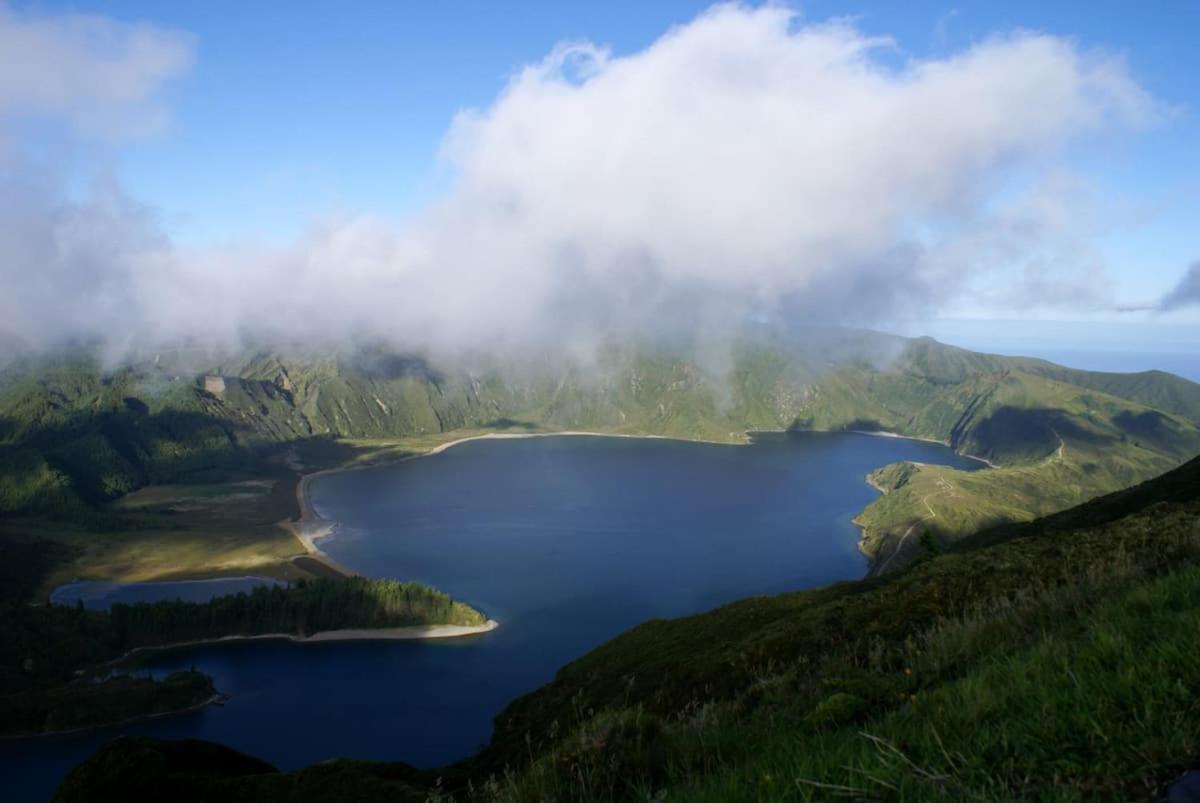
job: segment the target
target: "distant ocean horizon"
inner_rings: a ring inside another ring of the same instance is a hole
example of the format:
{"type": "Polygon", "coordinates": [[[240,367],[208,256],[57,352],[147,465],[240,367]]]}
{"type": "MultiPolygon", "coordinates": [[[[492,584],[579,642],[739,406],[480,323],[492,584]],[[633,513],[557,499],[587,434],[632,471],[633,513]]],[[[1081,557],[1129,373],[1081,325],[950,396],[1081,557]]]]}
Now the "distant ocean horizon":
{"type": "Polygon", "coordinates": [[[1200,382],[1200,354],[1177,352],[1113,351],[1061,349],[1040,349],[1035,347],[1021,350],[992,350],[992,353],[998,353],[1040,358],[1071,368],[1095,371],[1130,373],[1151,370],[1165,371],[1196,382],[1200,382]]]}
{"type": "Polygon", "coordinates": [[[1200,325],[1192,323],[1045,321],[986,321],[946,319],[899,329],[897,333],[913,336],[925,334],[947,344],[985,353],[1040,358],[1068,367],[1086,370],[1123,373],[1160,370],[1200,383],[1200,325]]]}

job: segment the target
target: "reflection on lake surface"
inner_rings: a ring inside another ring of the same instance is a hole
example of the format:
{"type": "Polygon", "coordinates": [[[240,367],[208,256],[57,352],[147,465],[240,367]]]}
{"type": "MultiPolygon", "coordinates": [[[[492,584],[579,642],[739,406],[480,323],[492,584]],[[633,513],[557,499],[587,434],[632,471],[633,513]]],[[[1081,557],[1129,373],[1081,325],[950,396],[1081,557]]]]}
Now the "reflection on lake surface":
{"type": "Polygon", "coordinates": [[[108,581],[76,581],[60,586],[53,591],[50,598],[53,604],[72,606],[82,602],[85,608],[92,610],[107,610],[115,603],[131,604],[178,600],[189,602],[204,602],[219,596],[248,592],[260,586],[280,584],[272,578],[247,576],[183,581],[133,583],[124,584],[108,581]]]}
{"type": "Polygon", "coordinates": [[[465,757],[489,740],[493,718],[509,701],[549,680],[560,666],[641,621],[702,611],[737,598],[816,586],[865,574],[852,518],[877,495],[862,481],[869,470],[904,459],[976,469],[980,465],[936,444],[849,434],[764,435],[745,447],[644,439],[566,437],[468,442],[436,456],[364,471],[327,475],[313,483],[313,502],[322,515],[343,524],[324,546],[336,560],[367,575],[422,580],[478,607],[502,623],[498,631],[453,641],[308,644],[257,642],[181,649],[154,657],[151,668],[160,674],[193,665],[209,673],[231,698],[224,707],[75,737],[55,737],[0,746],[0,768],[11,800],[46,800],[66,771],[115,734],[218,740],[287,769],[338,756],[401,760],[428,767],[465,757]]]}

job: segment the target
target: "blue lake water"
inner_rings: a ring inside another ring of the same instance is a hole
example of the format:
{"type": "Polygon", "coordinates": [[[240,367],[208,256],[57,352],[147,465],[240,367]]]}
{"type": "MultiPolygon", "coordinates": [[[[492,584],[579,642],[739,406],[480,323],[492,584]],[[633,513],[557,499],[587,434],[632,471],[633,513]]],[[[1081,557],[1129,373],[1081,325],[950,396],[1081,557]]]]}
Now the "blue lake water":
{"type": "Polygon", "coordinates": [[[52,593],[50,599],[53,604],[72,606],[82,602],[85,608],[92,610],[107,610],[117,603],[132,604],[170,600],[181,600],[191,602],[204,602],[218,596],[248,592],[259,586],[279,584],[276,580],[261,577],[246,576],[184,581],[131,583],[124,584],[108,581],[75,581],[56,588],[52,593]]]}
{"type": "Polygon", "coordinates": [[[481,636],[452,641],[321,643],[257,642],[183,649],[155,656],[152,671],[164,673],[194,665],[212,675],[229,703],[196,713],[79,735],[0,744],[0,775],[8,801],[46,800],[65,773],[108,739],[121,733],[218,740],[287,769],[339,756],[439,765],[470,755],[490,738],[493,718],[508,702],[548,681],[560,666],[642,620],[699,612],[741,597],[811,587],[862,576],[868,567],[856,547],[859,532],[850,519],[877,495],[863,481],[870,469],[905,459],[977,469],[979,464],[936,444],[849,434],[764,435],[744,447],[645,439],[567,437],[469,442],[432,457],[369,470],[329,475],[313,483],[313,503],[321,514],[342,524],[324,547],[338,561],[367,575],[422,580],[474,605],[502,623],[499,629],[481,636]]]}

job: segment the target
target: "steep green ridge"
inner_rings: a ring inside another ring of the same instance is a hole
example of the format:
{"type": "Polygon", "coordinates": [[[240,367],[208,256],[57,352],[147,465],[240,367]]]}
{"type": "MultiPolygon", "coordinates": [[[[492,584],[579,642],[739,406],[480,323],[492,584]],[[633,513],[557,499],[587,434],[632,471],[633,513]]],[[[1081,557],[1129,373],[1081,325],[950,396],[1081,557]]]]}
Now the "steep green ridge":
{"type": "MultiPolygon", "coordinates": [[[[989,471],[970,473],[929,465],[884,467],[872,474],[871,481],[886,494],[867,508],[856,520],[865,528],[863,550],[881,559],[877,566],[894,566],[894,554],[902,561],[912,555],[920,541],[941,545],[991,525],[1009,521],[1025,521],[1084,502],[1100,492],[1126,487],[1164,471],[1196,453],[1195,427],[1189,419],[1155,410],[1109,394],[1020,370],[968,380],[987,386],[965,406],[949,440],[962,451],[992,460],[997,466],[989,471]]],[[[1141,383],[1112,381],[1107,384],[1132,396],[1145,389],[1141,383]]],[[[1080,382],[1092,382],[1096,376],[1081,372],[1080,382]]]]}
{"type": "Polygon", "coordinates": [[[256,463],[277,465],[299,445],[342,439],[371,440],[422,439],[462,430],[576,429],[739,442],[746,430],[884,430],[941,441],[1001,468],[975,474],[921,468],[904,486],[875,478],[890,494],[863,514],[864,550],[891,567],[911,557],[920,541],[942,545],[989,524],[1031,519],[1159,474],[1200,452],[1200,386],[1160,372],[1126,375],[1076,371],[1041,361],[973,353],[923,338],[913,340],[857,330],[803,329],[792,333],[753,333],[718,348],[694,345],[611,345],[589,361],[476,359],[445,367],[380,348],[296,356],[266,353],[220,358],[166,353],[107,370],[85,355],[31,360],[9,367],[0,379],[0,511],[75,521],[96,529],[127,530],[129,522],[102,510],[111,500],[145,485],[225,477],[231,469],[253,473],[256,463]]]}
{"type": "Polygon", "coordinates": [[[988,530],[890,576],[733,603],[708,613],[638,626],[562,669],[552,683],[515,702],[498,717],[494,741],[479,757],[455,767],[423,772],[398,764],[340,761],[283,774],[216,746],[136,740],[115,740],[66,778],[57,800],[90,802],[118,791],[126,800],[640,800],[826,800],[838,797],[887,800],[1153,800],[1181,772],[1200,763],[1195,723],[1200,715],[1200,664],[1194,658],[1200,620],[1200,459],[1154,480],[1034,522],[988,530]]]}
{"type": "Polygon", "coordinates": [[[1195,384],[1175,375],[1155,370],[1129,374],[1082,371],[1067,369],[1044,361],[1024,359],[1019,362],[1021,369],[1029,373],[1099,391],[1121,398],[1137,402],[1147,407],[1182,416],[1194,421],[1200,419],[1200,401],[1195,394],[1195,384]]]}
{"type": "Polygon", "coordinates": [[[190,380],[168,380],[158,373],[138,367],[105,372],[87,356],[42,360],[21,369],[10,368],[0,384],[0,511],[23,511],[85,516],[88,508],[143,486],[197,471],[234,457],[237,444],[226,422],[209,412],[190,380]]]}

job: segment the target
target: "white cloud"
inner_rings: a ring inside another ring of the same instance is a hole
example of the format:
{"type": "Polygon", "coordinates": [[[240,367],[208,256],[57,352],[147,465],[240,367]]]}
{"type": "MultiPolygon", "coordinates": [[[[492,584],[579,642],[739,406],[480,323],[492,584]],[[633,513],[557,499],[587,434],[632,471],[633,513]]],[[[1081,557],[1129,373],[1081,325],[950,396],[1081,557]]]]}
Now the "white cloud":
{"type": "Polygon", "coordinates": [[[17,117],[50,118],[66,122],[78,133],[112,139],[156,133],[164,127],[169,117],[159,95],[163,83],[184,73],[190,66],[193,48],[191,36],[147,25],[124,24],[99,16],[79,14],[43,14],[15,11],[0,1],[0,121],[17,117]]]}
{"type": "Polygon", "coordinates": [[[6,291],[0,295],[0,341],[42,345],[77,337],[130,337],[143,326],[147,301],[144,280],[149,260],[163,266],[170,248],[158,232],[151,212],[124,195],[114,177],[101,175],[82,193],[71,193],[74,178],[57,157],[72,150],[70,143],[100,140],[108,145],[161,131],[169,116],[161,96],[165,83],[187,70],[193,49],[190,36],[145,25],[122,24],[99,16],[15,11],[0,0],[0,279],[6,291]],[[51,133],[56,139],[53,150],[29,156],[30,131],[51,133]]]}
{"type": "Polygon", "coordinates": [[[81,270],[128,310],[123,323],[81,315],[56,322],[64,329],[161,337],[199,336],[227,340],[248,335],[326,340],[361,335],[384,337],[407,346],[480,347],[531,340],[569,346],[614,333],[703,329],[737,320],[750,311],[854,321],[936,306],[970,289],[975,279],[1000,266],[1030,266],[1040,286],[1050,286],[1040,257],[1069,226],[1044,224],[1010,238],[1016,212],[1002,190],[1013,175],[1052,175],[1063,145],[1083,135],[1145,124],[1156,115],[1155,105],[1131,79],[1120,61],[1090,54],[1064,39],[1027,32],[998,37],[943,57],[899,63],[890,41],[864,36],[849,24],[806,25],[781,7],[720,6],[669,32],[643,51],[619,57],[586,42],[558,46],[544,61],[520,70],[490,107],[461,112],[448,132],[442,153],[457,175],[448,195],[420,216],[399,225],[363,216],[323,222],[290,248],[177,252],[152,241],[140,249],[119,248],[84,265],[61,248],[57,258],[25,266],[69,294],[70,278],[81,270]],[[979,255],[963,246],[972,241],[989,244],[979,255]]]}

